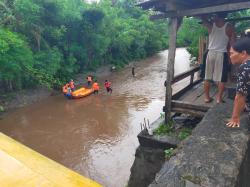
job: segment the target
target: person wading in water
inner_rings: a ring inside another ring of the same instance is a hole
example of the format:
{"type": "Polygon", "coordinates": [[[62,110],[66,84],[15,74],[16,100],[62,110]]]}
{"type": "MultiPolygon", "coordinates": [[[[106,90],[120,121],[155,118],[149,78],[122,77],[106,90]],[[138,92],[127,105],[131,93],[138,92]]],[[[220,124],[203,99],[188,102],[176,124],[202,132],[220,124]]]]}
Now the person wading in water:
{"type": "Polygon", "coordinates": [[[94,83],[93,83],[92,87],[94,91],[93,93],[96,94],[98,94],[99,90],[99,84],[98,84],[96,79],[94,83]]]}
{"type": "Polygon", "coordinates": [[[132,76],[135,77],[135,67],[133,65],[132,70],[132,76]]]}
{"type": "Polygon", "coordinates": [[[88,75],[86,79],[87,79],[87,81],[88,87],[90,87],[92,82],[93,77],[90,75],[88,75]]]}
{"type": "Polygon", "coordinates": [[[104,86],[105,86],[107,93],[113,94],[112,93],[111,82],[107,80],[105,80],[104,86]]]}

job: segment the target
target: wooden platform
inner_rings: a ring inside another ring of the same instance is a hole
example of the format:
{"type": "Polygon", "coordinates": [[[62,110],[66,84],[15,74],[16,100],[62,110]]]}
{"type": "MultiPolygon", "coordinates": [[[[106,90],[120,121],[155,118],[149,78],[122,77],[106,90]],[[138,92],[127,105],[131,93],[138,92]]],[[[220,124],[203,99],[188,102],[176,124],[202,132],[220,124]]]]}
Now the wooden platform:
{"type": "Polygon", "coordinates": [[[210,107],[215,105],[216,103],[216,98],[217,86],[215,84],[211,84],[210,93],[210,97],[214,99],[213,100],[211,103],[204,103],[205,96],[204,89],[204,82],[202,82],[197,85],[196,85],[191,89],[184,94],[179,100],[187,102],[198,105],[205,105],[210,107]]]}
{"type": "Polygon", "coordinates": [[[44,156],[36,152],[1,133],[0,134],[0,187],[37,187],[35,186],[43,187],[102,187],[99,184],[74,172],[67,168],[44,156]]]}
{"type": "MultiPolygon", "coordinates": [[[[217,86],[215,83],[211,83],[210,93],[210,97],[213,99],[211,103],[205,103],[204,101],[205,97],[204,88],[204,82],[202,82],[194,86],[183,94],[178,100],[172,100],[172,110],[173,112],[184,113],[190,114],[195,116],[202,117],[206,113],[208,109],[216,105],[217,104],[216,102],[217,86]]],[[[227,89],[226,87],[223,98],[227,97],[228,93],[227,89]]],[[[231,88],[232,83],[227,83],[231,88]]]]}

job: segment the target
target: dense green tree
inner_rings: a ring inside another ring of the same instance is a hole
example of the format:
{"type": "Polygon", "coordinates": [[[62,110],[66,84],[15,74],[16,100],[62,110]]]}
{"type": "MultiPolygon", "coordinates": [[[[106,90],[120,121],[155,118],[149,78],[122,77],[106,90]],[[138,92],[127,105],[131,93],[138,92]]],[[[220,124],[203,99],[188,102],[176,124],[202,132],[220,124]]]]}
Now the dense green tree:
{"type": "Polygon", "coordinates": [[[32,52],[27,43],[21,36],[6,29],[0,27],[0,57],[1,55],[0,62],[0,80],[3,86],[4,90],[9,91],[13,90],[14,89],[19,89],[23,87],[25,87],[25,83],[22,81],[27,80],[28,75],[24,72],[24,68],[22,67],[32,66],[33,60],[32,52]]]}
{"type": "Polygon", "coordinates": [[[199,47],[198,49],[199,37],[201,36],[205,36],[208,34],[206,29],[204,28],[199,20],[195,18],[184,18],[181,26],[178,32],[177,39],[177,46],[185,46],[191,55],[195,57],[198,57],[199,47]]]}
{"type": "Polygon", "coordinates": [[[150,21],[148,13],[135,6],[135,0],[103,0],[98,3],[88,4],[81,0],[2,0],[0,3],[0,12],[1,40],[0,39],[1,59],[0,82],[9,85],[6,87],[14,90],[39,84],[43,84],[49,87],[55,87],[56,85],[68,80],[76,74],[90,69],[95,70],[98,66],[106,64],[116,64],[118,68],[132,60],[143,58],[166,48],[166,40],[167,36],[165,21],[160,21],[154,22],[150,21]]]}
{"type": "MultiPolygon", "coordinates": [[[[240,33],[244,33],[245,30],[250,28],[250,20],[248,19],[249,20],[239,21],[233,22],[234,25],[237,33],[242,34],[240,33]]],[[[250,15],[250,10],[248,9],[249,10],[245,10],[229,14],[229,19],[232,18],[232,19],[234,18],[249,17],[250,15]]]]}

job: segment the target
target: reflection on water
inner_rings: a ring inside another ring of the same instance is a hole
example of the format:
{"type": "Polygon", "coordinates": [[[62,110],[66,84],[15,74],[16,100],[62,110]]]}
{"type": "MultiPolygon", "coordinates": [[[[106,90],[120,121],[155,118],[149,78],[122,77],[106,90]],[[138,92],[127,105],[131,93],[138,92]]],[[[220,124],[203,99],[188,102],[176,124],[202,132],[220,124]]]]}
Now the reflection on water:
{"type": "MultiPolygon", "coordinates": [[[[113,84],[113,95],[107,95],[103,86],[99,95],[92,95],[82,99],[76,100],[68,100],[61,96],[54,96],[47,99],[42,102],[20,109],[10,114],[0,121],[0,130],[8,135],[39,152],[60,163],[88,177],[97,181],[105,186],[114,187],[125,186],[129,177],[130,171],[134,158],[135,150],[138,145],[137,136],[140,130],[140,124],[145,118],[152,122],[159,117],[164,103],[165,91],[164,83],[166,76],[166,64],[167,50],[137,64],[135,69],[136,77],[132,77],[130,66],[120,72],[116,72],[107,77],[98,77],[100,84],[106,79],[110,79],[113,84]]],[[[189,68],[188,60],[189,56],[184,49],[178,49],[177,54],[176,65],[175,70],[176,74],[185,71],[189,68]]]]}

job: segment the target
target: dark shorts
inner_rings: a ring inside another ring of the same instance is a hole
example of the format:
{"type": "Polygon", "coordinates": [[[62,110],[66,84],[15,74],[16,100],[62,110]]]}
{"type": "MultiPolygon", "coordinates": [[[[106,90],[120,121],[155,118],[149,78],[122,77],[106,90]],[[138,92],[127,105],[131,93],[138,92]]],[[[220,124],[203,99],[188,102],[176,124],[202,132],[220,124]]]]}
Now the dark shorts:
{"type": "Polygon", "coordinates": [[[106,88],[107,92],[112,92],[112,88],[110,87],[108,87],[106,88]]]}
{"type": "Polygon", "coordinates": [[[65,96],[70,99],[72,96],[70,93],[66,93],[65,96]]]}

